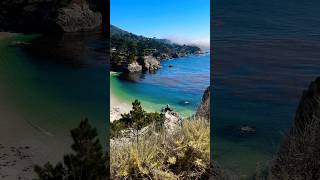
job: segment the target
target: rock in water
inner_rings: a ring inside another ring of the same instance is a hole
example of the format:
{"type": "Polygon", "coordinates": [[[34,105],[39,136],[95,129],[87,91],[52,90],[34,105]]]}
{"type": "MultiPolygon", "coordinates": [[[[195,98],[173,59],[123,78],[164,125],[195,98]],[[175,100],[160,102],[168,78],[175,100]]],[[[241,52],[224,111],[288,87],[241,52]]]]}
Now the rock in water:
{"type": "Polygon", "coordinates": [[[306,179],[311,180],[316,179],[320,179],[320,76],[315,81],[311,83],[308,90],[304,92],[297,110],[296,113],[293,126],[281,146],[277,156],[273,161],[271,168],[271,179],[306,179]]]}
{"type": "Polygon", "coordinates": [[[185,100],[183,101],[179,101],[178,104],[184,106],[186,106],[190,104],[190,102],[185,100]]]}
{"type": "Polygon", "coordinates": [[[253,126],[244,125],[240,127],[240,133],[243,134],[255,134],[256,132],[256,128],[252,127],[253,126]]]}
{"type": "Polygon", "coordinates": [[[196,117],[198,117],[207,118],[209,121],[210,117],[210,87],[208,87],[205,91],[203,95],[201,103],[198,107],[196,113],[196,117]]]}
{"type": "Polygon", "coordinates": [[[147,70],[152,71],[159,70],[157,69],[161,68],[160,62],[155,58],[152,56],[145,56],[144,59],[144,68],[147,70]]]}
{"type": "Polygon", "coordinates": [[[56,24],[61,28],[61,31],[66,32],[72,32],[87,31],[95,29],[99,27],[102,23],[102,18],[101,14],[97,12],[93,12],[89,7],[87,3],[77,4],[78,3],[73,3],[68,6],[69,7],[62,8],[58,10],[58,15],[56,20],[56,24]]]}
{"type": "Polygon", "coordinates": [[[139,65],[136,61],[130,64],[128,64],[127,70],[130,72],[137,72],[142,71],[142,67],[143,66],[139,65]]]}

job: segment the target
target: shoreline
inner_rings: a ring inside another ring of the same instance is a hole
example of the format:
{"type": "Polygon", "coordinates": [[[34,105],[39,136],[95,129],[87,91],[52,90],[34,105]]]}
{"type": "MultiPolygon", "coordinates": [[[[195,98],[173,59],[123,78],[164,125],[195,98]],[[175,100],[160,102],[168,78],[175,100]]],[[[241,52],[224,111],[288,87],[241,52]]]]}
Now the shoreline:
{"type": "MultiPolygon", "coordinates": [[[[113,90],[110,84],[110,122],[112,122],[121,118],[121,114],[128,113],[130,112],[131,108],[130,104],[128,104],[127,102],[121,101],[113,92],[113,90]]],[[[110,71],[110,77],[115,75],[119,73],[118,72],[110,71]]]]}
{"type": "Polygon", "coordinates": [[[5,92],[4,94],[0,88],[0,112],[1,116],[0,127],[0,178],[5,179],[17,179],[21,178],[30,179],[34,179],[36,175],[33,170],[34,165],[43,165],[48,161],[55,163],[62,160],[63,154],[67,153],[66,149],[67,143],[56,138],[54,134],[45,133],[45,131],[39,127],[29,122],[19,111],[15,109],[14,105],[5,97],[5,92]],[[65,146],[62,149],[61,146],[65,146]]]}
{"type": "MultiPolygon", "coordinates": [[[[131,108],[131,104],[134,99],[138,99],[141,103],[144,109],[149,112],[160,112],[163,107],[167,104],[173,107],[174,110],[179,113],[181,117],[186,118],[191,117],[196,114],[197,107],[191,108],[187,106],[185,107],[182,105],[172,102],[159,101],[159,102],[148,101],[148,99],[141,98],[130,95],[127,98],[127,93],[132,94],[126,89],[121,90],[122,87],[118,87],[118,83],[115,84],[111,81],[120,81],[117,79],[113,79],[117,77],[115,77],[124,72],[112,70],[110,72],[111,83],[110,86],[110,123],[117,119],[121,118],[121,114],[130,112],[131,108]],[[122,90],[124,93],[126,94],[122,94],[122,90]]],[[[210,53],[206,53],[202,54],[189,54],[185,56],[177,58],[168,58],[159,61],[163,69],[168,67],[162,63],[167,63],[171,61],[179,61],[180,59],[198,57],[206,56],[210,56],[210,53]]],[[[199,99],[199,103],[202,101],[199,99]]]]}
{"type": "MultiPolygon", "coordinates": [[[[49,161],[55,164],[57,162],[62,160],[62,156],[69,151],[71,137],[67,137],[63,140],[36,124],[31,123],[30,117],[26,117],[24,113],[19,109],[17,104],[9,96],[9,90],[7,86],[1,86],[6,84],[7,79],[1,79],[0,91],[0,179],[33,179],[37,176],[33,170],[34,165],[42,165],[49,161]]],[[[0,41],[7,41],[7,38],[14,38],[20,35],[19,33],[0,32],[0,41]]],[[[0,63],[6,64],[5,62],[11,59],[4,56],[0,58],[0,63]]],[[[8,44],[0,42],[0,48],[6,48],[8,44]]],[[[0,53],[6,50],[4,49],[0,49],[0,53]]],[[[1,71],[0,75],[2,75],[1,71]]]]}

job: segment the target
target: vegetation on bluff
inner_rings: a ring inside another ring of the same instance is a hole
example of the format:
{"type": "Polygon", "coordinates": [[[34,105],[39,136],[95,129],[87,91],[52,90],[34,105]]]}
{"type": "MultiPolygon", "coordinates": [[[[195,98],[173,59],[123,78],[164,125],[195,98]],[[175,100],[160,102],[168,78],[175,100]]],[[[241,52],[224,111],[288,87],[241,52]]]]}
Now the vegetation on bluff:
{"type": "Polygon", "coordinates": [[[139,138],[124,136],[113,136],[110,149],[110,157],[111,179],[198,179],[208,179],[210,170],[210,128],[209,121],[201,119],[189,120],[184,120],[181,126],[172,132],[168,132],[162,124],[163,117],[156,113],[147,113],[143,110],[138,101],[133,102],[133,109],[129,114],[123,115],[119,122],[115,121],[111,126],[114,135],[121,129],[124,130],[129,127],[136,127],[138,131],[147,126],[158,128],[149,128],[144,133],[136,134],[139,138]],[[158,125],[154,126],[156,121],[161,121],[158,125]]]}
{"type": "Polygon", "coordinates": [[[201,50],[198,46],[184,45],[180,45],[173,43],[172,44],[169,40],[163,39],[149,38],[137,35],[130,33],[112,25],[110,27],[110,32],[111,36],[110,40],[111,54],[111,64],[122,63],[131,63],[139,58],[152,55],[154,57],[158,59],[176,58],[182,56],[189,54],[194,54],[200,52],[201,50]]]}
{"type": "Polygon", "coordinates": [[[151,124],[153,124],[156,130],[157,129],[161,129],[164,123],[165,117],[164,119],[164,114],[156,113],[158,112],[150,113],[149,113],[143,110],[139,101],[135,100],[132,104],[132,110],[128,113],[126,114],[122,114],[122,118],[118,120],[111,123],[111,129],[110,127],[111,133],[110,131],[111,138],[123,136],[124,134],[124,130],[130,129],[135,131],[137,133],[142,129],[147,126],[151,124]]]}

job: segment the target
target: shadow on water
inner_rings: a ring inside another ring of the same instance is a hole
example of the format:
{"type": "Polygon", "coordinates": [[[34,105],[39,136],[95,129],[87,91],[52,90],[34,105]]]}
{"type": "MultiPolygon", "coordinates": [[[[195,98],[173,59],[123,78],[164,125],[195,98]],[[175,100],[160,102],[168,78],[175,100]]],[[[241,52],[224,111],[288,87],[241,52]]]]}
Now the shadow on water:
{"type": "MultiPolygon", "coordinates": [[[[68,33],[61,35],[44,35],[31,41],[31,44],[23,47],[12,47],[19,53],[15,53],[18,58],[9,60],[11,71],[17,69],[17,67],[21,68],[21,72],[16,72],[16,76],[11,76],[10,82],[14,85],[10,93],[19,107],[18,109],[25,114],[26,119],[36,126],[46,130],[51,133],[60,138],[64,138],[68,134],[70,129],[77,126],[81,119],[87,117],[92,125],[98,129],[99,135],[102,142],[105,142],[108,114],[108,96],[107,92],[108,86],[108,63],[106,54],[107,46],[106,35],[99,31],[94,32],[72,33],[68,33]]],[[[9,68],[7,73],[11,73],[9,68]]]]}
{"type": "Polygon", "coordinates": [[[96,31],[92,32],[70,33],[51,35],[53,34],[44,35],[32,41],[30,45],[25,48],[25,53],[32,58],[29,60],[35,64],[62,64],[69,67],[82,68],[80,67],[96,66],[107,65],[107,61],[106,57],[107,47],[106,35],[100,31],[96,31]]]}

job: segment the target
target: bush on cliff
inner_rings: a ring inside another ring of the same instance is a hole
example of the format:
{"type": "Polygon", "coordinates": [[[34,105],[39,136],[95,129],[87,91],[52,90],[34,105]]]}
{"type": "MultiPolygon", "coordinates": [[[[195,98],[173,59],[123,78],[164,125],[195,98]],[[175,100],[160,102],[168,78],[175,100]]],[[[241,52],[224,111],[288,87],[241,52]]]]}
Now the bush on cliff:
{"type": "Polygon", "coordinates": [[[156,129],[160,129],[164,122],[164,115],[156,112],[152,113],[149,113],[143,110],[141,103],[137,100],[135,100],[132,104],[132,109],[129,113],[123,114],[122,113],[122,118],[111,123],[111,137],[118,137],[122,135],[124,130],[131,129],[135,131],[137,135],[139,131],[143,128],[151,124],[154,124],[156,129]]]}
{"type": "Polygon", "coordinates": [[[183,122],[181,127],[177,128],[174,132],[169,134],[165,130],[143,134],[137,143],[131,143],[126,141],[122,142],[115,142],[111,143],[110,154],[110,158],[111,178],[114,179],[174,179],[209,179],[210,163],[210,126],[208,120],[202,120],[186,120],[183,122]]]}

